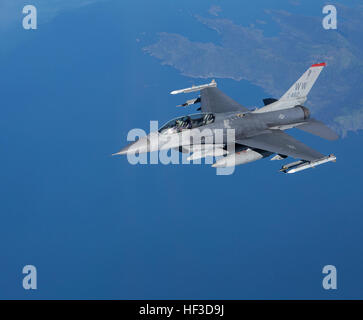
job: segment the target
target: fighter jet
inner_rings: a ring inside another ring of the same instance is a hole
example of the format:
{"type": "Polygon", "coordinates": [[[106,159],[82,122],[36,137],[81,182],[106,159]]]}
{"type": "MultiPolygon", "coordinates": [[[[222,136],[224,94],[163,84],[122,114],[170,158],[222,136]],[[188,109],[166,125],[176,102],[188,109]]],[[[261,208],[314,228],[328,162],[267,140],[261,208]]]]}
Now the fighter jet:
{"type": "Polygon", "coordinates": [[[228,167],[247,163],[272,156],[271,160],[280,160],[290,157],[298,160],[281,167],[280,171],[286,173],[294,173],[336,160],[333,154],[326,156],[302,143],[284,131],[295,127],[296,128],[328,140],[337,140],[339,136],[323,123],[311,117],[309,109],[303,105],[312,87],[326,64],[318,63],[310,66],[306,71],[288,90],[280,99],[269,98],[263,99],[264,106],[250,110],[236,102],[217,88],[217,84],[214,80],[210,83],[170,92],[172,95],[199,91],[200,95],[196,98],[187,101],[180,106],[188,106],[200,103],[199,113],[187,115],[170,120],[157,131],[143,137],[127,146],[114,155],[121,155],[131,153],[139,153],[176,148],[181,152],[192,153],[187,160],[193,160],[210,156],[218,158],[212,167],[228,167]],[[217,133],[222,135],[222,139],[217,139],[217,133]],[[228,134],[232,130],[234,135],[228,134]]]}

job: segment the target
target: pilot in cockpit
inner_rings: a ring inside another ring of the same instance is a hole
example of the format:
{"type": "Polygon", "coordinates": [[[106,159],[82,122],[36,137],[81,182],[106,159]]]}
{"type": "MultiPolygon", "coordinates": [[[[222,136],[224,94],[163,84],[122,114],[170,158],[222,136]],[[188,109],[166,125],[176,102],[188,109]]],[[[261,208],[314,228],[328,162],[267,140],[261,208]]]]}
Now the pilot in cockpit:
{"type": "Polygon", "coordinates": [[[176,128],[178,132],[179,132],[186,129],[191,129],[192,127],[191,121],[189,117],[184,117],[186,118],[178,119],[176,121],[176,128]]]}

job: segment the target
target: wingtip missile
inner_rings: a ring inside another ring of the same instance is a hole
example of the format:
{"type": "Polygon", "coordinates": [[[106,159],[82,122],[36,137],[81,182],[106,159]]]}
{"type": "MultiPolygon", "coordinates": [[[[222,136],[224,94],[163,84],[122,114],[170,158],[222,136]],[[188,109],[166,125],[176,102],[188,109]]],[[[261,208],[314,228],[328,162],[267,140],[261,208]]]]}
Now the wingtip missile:
{"type": "Polygon", "coordinates": [[[196,91],[199,91],[206,88],[211,87],[216,87],[217,85],[216,81],[213,79],[210,83],[196,86],[193,85],[192,87],[176,90],[169,92],[173,95],[183,93],[188,93],[196,91]]]}
{"type": "Polygon", "coordinates": [[[299,172],[310,168],[314,168],[319,165],[329,162],[336,162],[336,156],[333,154],[330,155],[314,161],[298,161],[282,167],[280,171],[285,172],[283,173],[291,174],[299,172]]]}

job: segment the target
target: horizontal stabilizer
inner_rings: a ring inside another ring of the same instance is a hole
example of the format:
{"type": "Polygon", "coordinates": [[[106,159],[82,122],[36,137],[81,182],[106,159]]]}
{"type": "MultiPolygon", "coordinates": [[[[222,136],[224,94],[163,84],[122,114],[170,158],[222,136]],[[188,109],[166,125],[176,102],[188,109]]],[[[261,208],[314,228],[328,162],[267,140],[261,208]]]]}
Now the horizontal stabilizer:
{"type": "Polygon", "coordinates": [[[339,136],[331,129],[323,123],[317,120],[313,119],[309,119],[309,120],[301,125],[300,125],[295,128],[302,130],[311,134],[316,135],[324,139],[331,140],[335,140],[339,138],[339,136]]]}

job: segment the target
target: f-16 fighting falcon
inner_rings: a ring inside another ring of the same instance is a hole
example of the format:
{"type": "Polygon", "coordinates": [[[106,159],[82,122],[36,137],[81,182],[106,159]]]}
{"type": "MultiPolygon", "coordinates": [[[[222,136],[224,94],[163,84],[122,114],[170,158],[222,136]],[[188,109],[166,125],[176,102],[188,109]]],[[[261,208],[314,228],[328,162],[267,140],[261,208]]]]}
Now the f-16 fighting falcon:
{"type": "Polygon", "coordinates": [[[212,167],[228,167],[247,163],[271,156],[271,160],[279,160],[289,157],[297,159],[293,162],[282,167],[280,171],[287,173],[293,173],[317,166],[337,159],[333,154],[326,156],[312,149],[285,132],[286,129],[296,128],[328,140],[334,140],[338,138],[337,134],[321,122],[310,117],[310,110],[302,105],[307,99],[308,94],[326,63],[318,63],[311,66],[290,88],[280,99],[267,98],[263,99],[264,107],[249,110],[232,99],[219,90],[214,79],[211,83],[173,91],[170,94],[188,93],[200,90],[200,97],[187,101],[180,106],[189,106],[200,102],[200,113],[183,116],[169,121],[156,132],[143,137],[127,146],[115,155],[149,152],[174,148],[182,152],[192,153],[187,160],[201,159],[208,156],[219,157],[212,167]],[[221,132],[222,139],[217,140],[217,132],[221,132]],[[233,136],[228,134],[232,128],[233,136]],[[229,148],[232,144],[233,148],[229,148]]]}

